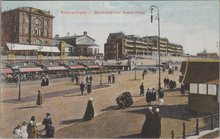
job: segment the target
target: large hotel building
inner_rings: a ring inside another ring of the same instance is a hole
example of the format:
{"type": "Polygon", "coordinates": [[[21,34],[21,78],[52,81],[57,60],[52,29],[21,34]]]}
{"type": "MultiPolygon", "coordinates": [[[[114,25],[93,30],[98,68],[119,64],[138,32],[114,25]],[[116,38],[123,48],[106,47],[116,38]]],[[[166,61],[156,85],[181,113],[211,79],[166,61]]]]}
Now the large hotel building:
{"type": "MultiPolygon", "coordinates": [[[[53,31],[53,20],[54,16],[49,13],[51,12],[29,7],[21,7],[19,8],[3,12],[1,16],[2,20],[1,29],[1,45],[3,50],[3,54],[7,52],[7,51],[11,51],[16,55],[34,55],[34,48],[37,51],[47,52],[48,47],[51,52],[50,46],[52,48],[53,41],[52,37],[53,31]],[[43,47],[38,47],[38,46],[42,46],[43,47]]],[[[53,49],[57,51],[57,50],[54,46],[53,49]]]]}
{"type": "MultiPolygon", "coordinates": [[[[130,55],[150,55],[157,54],[158,52],[157,43],[158,37],[156,36],[151,36],[141,37],[134,35],[126,35],[122,32],[118,32],[120,33],[110,33],[107,39],[107,43],[105,43],[104,48],[105,59],[114,59],[121,58],[121,59],[125,58],[130,55]]],[[[170,41],[166,38],[160,38],[160,51],[162,55],[172,55],[179,56],[183,54],[183,46],[169,42],[170,41]]]]}

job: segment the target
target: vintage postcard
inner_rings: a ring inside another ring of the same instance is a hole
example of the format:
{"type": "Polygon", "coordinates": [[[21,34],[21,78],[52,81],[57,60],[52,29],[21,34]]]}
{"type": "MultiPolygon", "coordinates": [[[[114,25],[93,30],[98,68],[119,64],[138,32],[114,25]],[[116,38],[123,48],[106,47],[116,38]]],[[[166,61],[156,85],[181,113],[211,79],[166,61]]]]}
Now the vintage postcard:
{"type": "Polygon", "coordinates": [[[220,47],[219,43],[220,19],[220,5],[219,0],[196,0],[192,1],[182,0],[167,0],[161,1],[157,0],[123,1],[82,1],[50,1],[43,0],[39,1],[1,1],[1,40],[1,61],[0,134],[0,138],[219,138],[219,61],[220,47]]]}

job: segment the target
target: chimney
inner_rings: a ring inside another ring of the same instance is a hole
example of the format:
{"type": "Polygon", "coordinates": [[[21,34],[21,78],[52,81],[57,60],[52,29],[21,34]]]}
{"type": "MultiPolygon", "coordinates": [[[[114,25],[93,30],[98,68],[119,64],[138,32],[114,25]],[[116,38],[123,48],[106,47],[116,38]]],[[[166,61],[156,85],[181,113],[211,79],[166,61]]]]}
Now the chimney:
{"type": "Polygon", "coordinates": [[[87,36],[87,32],[85,30],[83,33],[84,36],[87,36]]]}

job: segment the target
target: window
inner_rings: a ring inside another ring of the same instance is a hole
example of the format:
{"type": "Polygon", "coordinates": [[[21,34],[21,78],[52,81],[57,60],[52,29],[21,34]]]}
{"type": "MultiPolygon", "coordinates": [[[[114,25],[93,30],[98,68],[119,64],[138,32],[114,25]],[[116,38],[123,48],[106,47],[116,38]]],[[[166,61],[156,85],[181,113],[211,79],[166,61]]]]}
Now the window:
{"type": "Polygon", "coordinates": [[[40,21],[37,17],[35,20],[35,24],[38,25],[40,24],[40,21]]]}
{"type": "Polygon", "coordinates": [[[205,84],[199,84],[199,94],[207,94],[207,85],[205,84]]]}
{"type": "Polygon", "coordinates": [[[190,93],[197,93],[197,84],[190,84],[190,93]]]}
{"type": "Polygon", "coordinates": [[[29,18],[27,14],[25,17],[25,23],[29,23],[29,18]]]}
{"type": "Polygon", "coordinates": [[[48,36],[48,32],[46,28],[44,31],[44,36],[48,36]]]}
{"type": "Polygon", "coordinates": [[[44,21],[44,25],[47,26],[48,24],[48,19],[45,19],[44,21]]]}
{"type": "Polygon", "coordinates": [[[29,30],[29,27],[25,27],[25,34],[28,34],[29,30]]]}
{"type": "Polygon", "coordinates": [[[38,35],[39,33],[39,29],[37,28],[35,28],[35,34],[38,35]]]}
{"type": "Polygon", "coordinates": [[[216,95],[217,91],[217,86],[215,85],[208,85],[208,94],[211,95],[216,95]]]}

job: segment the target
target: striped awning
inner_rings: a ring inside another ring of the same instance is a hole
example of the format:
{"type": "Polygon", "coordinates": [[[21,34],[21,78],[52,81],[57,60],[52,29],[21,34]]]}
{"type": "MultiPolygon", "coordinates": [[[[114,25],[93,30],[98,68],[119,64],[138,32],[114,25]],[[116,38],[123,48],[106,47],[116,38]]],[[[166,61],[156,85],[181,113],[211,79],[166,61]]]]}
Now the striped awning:
{"type": "Polygon", "coordinates": [[[86,68],[84,66],[80,65],[72,65],[74,66],[69,66],[70,69],[81,69],[86,68]]]}
{"type": "Polygon", "coordinates": [[[1,74],[10,74],[14,72],[9,68],[4,68],[2,69],[1,70],[1,74]]]}
{"type": "Polygon", "coordinates": [[[19,68],[20,72],[24,73],[27,72],[37,72],[42,71],[44,70],[40,67],[29,67],[27,68],[19,68]]]}
{"type": "Polygon", "coordinates": [[[63,66],[56,66],[54,67],[47,67],[47,69],[51,71],[56,70],[66,70],[68,69],[63,66]]]}
{"type": "Polygon", "coordinates": [[[91,68],[99,68],[99,66],[97,65],[92,65],[87,67],[91,68]]]}

